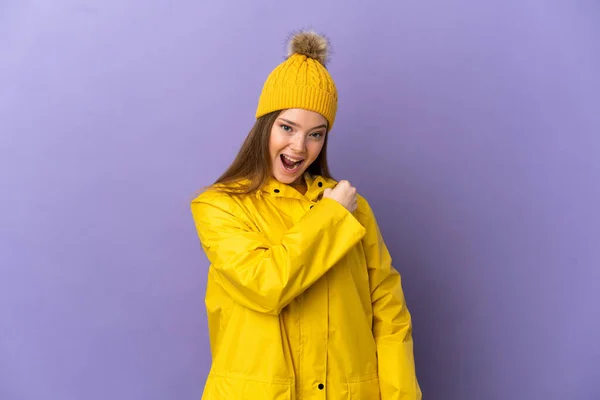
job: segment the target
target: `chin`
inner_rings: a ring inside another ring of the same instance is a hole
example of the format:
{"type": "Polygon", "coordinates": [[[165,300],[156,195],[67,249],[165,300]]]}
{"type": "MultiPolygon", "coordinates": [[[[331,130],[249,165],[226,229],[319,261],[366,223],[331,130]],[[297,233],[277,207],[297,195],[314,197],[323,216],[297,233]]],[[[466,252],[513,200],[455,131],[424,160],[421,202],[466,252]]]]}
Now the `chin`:
{"type": "Polygon", "coordinates": [[[298,178],[302,176],[302,174],[298,174],[297,176],[293,176],[275,173],[274,178],[278,181],[284,184],[291,184],[297,180],[298,178]]]}
{"type": "Polygon", "coordinates": [[[298,180],[298,179],[302,178],[307,168],[301,168],[296,171],[292,173],[288,172],[280,163],[275,163],[272,174],[275,179],[280,182],[284,184],[291,184],[298,180]]]}

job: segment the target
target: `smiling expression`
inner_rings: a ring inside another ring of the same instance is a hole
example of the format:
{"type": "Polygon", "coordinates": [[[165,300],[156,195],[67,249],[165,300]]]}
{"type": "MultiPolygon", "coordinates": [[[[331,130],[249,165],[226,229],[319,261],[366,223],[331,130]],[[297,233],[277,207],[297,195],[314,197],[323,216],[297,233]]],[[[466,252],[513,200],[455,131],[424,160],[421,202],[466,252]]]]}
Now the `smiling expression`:
{"type": "Polygon", "coordinates": [[[286,184],[296,184],[300,182],[306,169],[316,160],[322,150],[327,132],[327,120],[321,115],[315,112],[302,109],[287,109],[280,114],[273,125],[269,140],[269,151],[272,164],[273,176],[280,182],[286,184]]]}

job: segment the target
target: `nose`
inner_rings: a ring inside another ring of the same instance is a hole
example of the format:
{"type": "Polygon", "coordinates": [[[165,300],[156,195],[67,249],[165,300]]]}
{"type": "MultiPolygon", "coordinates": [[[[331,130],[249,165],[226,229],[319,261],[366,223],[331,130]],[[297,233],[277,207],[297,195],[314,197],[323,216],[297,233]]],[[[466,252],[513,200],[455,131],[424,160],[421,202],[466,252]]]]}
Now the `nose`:
{"type": "Polygon", "coordinates": [[[296,134],[292,139],[290,145],[291,150],[298,153],[304,153],[306,149],[305,136],[301,134],[296,134]]]}

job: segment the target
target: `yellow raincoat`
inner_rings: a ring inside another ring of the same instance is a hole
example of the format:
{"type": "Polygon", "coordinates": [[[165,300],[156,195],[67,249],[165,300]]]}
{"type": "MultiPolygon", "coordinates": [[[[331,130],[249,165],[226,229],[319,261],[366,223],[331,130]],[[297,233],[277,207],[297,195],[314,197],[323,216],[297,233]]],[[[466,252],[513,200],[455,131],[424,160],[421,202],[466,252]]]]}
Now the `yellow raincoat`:
{"type": "Polygon", "coordinates": [[[310,399],[417,400],[422,397],[415,373],[411,318],[406,306],[399,274],[393,267],[372,211],[365,198],[359,197],[357,210],[352,214],[336,201],[321,197],[324,190],[335,186],[335,181],[305,174],[308,189],[305,195],[273,179],[256,194],[232,196],[211,190],[206,191],[192,201],[191,209],[202,246],[210,262],[206,296],[212,363],[202,400],[306,400],[310,399]]]}

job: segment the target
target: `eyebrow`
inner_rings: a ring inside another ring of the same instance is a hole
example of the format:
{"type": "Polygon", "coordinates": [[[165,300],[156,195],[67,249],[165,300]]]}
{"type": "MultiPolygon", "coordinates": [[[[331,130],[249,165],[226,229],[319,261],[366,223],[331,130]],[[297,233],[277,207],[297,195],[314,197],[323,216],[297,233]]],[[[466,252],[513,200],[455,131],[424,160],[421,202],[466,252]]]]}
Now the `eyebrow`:
{"type": "MultiPolygon", "coordinates": [[[[282,118],[278,118],[281,120],[292,126],[296,127],[300,127],[300,126],[292,121],[282,118]]],[[[323,124],[319,125],[308,130],[314,130],[320,128],[327,128],[327,126],[326,124],[323,124]]]]}

